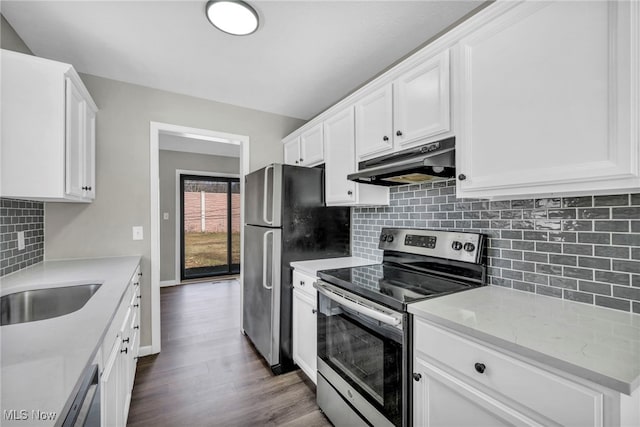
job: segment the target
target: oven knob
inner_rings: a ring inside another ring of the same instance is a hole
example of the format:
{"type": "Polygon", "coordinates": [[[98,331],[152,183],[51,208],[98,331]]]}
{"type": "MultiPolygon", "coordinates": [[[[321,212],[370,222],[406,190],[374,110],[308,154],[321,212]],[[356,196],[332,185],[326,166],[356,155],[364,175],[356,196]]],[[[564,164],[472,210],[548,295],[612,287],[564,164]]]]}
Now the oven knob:
{"type": "Polygon", "coordinates": [[[387,236],[386,234],[382,234],[380,238],[380,240],[384,242],[385,241],[387,241],[387,236]]]}
{"type": "Polygon", "coordinates": [[[464,250],[468,252],[471,252],[475,250],[475,245],[472,243],[468,242],[464,244],[464,250]]]}
{"type": "Polygon", "coordinates": [[[391,243],[391,241],[392,243],[394,239],[393,235],[388,235],[387,238],[387,242],[391,243]]]}
{"type": "Polygon", "coordinates": [[[461,242],[457,241],[454,241],[451,246],[452,246],[452,249],[457,251],[462,249],[463,246],[461,242]]]}

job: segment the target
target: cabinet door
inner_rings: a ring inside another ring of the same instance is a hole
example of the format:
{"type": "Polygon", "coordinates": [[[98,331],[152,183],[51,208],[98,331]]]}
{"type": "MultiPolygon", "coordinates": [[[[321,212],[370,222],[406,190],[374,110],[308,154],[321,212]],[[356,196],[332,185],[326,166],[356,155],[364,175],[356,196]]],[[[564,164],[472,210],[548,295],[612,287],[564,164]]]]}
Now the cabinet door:
{"type": "Polygon", "coordinates": [[[121,372],[121,359],[120,355],[121,345],[120,337],[118,337],[109,351],[101,377],[100,381],[101,393],[101,426],[108,427],[119,427],[123,425],[122,415],[123,413],[123,384],[121,372]]]}
{"type": "Polygon", "coordinates": [[[393,102],[392,95],[392,85],[388,84],[372,93],[356,103],[355,108],[356,136],[356,154],[358,161],[383,155],[393,151],[393,139],[392,132],[393,128],[392,117],[392,106],[393,102]]]}
{"type": "Polygon", "coordinates": [[[92,200],[95,198],[96,185],[95,184],[95,143],[96,121],[96,114],[92,109],[86,106],[85,127],[84,154],[83,168],[84,172],[83,185],[85,187],[84,194],[84,198],[92,200]]]}
{"type": "Polygon", "coordinates": [[[507,196],[556,192],[620,189],[640,184],[638,164],[638,69],[628,66],[639,61],[638,42],[632,40],[632,33],[638,31],[638,5],[634,2],[575,2],[554,1],[499,4],[493,18],[459,42],[460,119],[457,144],[457,171],[465,176],[458,183],[459,196],[478,197],[507,196]]]}
{"type": "Polygon", "coordinates": [[[352,106],[328,119],[324,123],[325,155],[325,191],[327,205],[346,204],[354,203],[356,199],[356,183],[347,179],[347,175],[356,171],[355,148],[354,113],[352,106]]]}
{"type": "Polygon", "coordinates": [[[542,425],[495,399],[477,390],[468,384],[419,358],[414,358],[414,366],[413,425],[425,427],[434,427],[449,426],[454,427],[493,426],[542,426],[542,425]]]}
{"type": "Polygon", "coordinates": [[[288,141],[283,144],[284,152],[284,164],[294,165],[298,165],[300,161],[300,152],[299,145],[300,137],[295,138],[295,139],[288,141]]]}
{"type": "Polygon", "coordinates": [[[317,343],[316,339],[317,335],[316,300],[317,297],[311,297],[298,289],[294,289],[293,294],[293,316],[292,323],[293,333],[293,359],[311,380],[316,384],[317,366],[317,343]]]}
{"type": "Polygon", "coordinates": [[[427,139],[441,134],[450,130],[450,84],[449,51],[447,50],[415,67],[402,75],[394,82],[394,139],[397,149],[402,149],[423,143],[427,139]]]}
{"type": "Polygon", "coordinates": [[[79,197],[83,197],[84,175],[84,149],[86,136],[85,131],[86,103],[82,95],[70,79],[66,78],[66,123],[65,130],[66,134],[65,149],[66,153],[65,160],[65,174],[66,186],[65,190],[66,194],[79,197]]]}
{"type": "Polygon", "coordinates": [[[315,126],[301,134],[300,139],[300,164],[304,166],[313,166],[324,162],[324,155],[323,126],[321,122],[315,126]]]}

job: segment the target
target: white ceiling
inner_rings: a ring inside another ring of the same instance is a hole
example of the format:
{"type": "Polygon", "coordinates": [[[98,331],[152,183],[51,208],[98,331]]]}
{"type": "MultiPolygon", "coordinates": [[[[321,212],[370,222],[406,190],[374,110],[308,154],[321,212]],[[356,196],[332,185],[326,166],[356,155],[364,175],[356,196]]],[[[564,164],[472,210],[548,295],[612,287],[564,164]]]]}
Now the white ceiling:
{"type": "Polygon", "coordinates": [[[260,110],[305,119],[311,118],[342,98],[387,67],[483,3],[479,0],[349,1],[283,1],[249,0],[261,17],[261,27],[252,36],[236,37],[222,33],[209,24],[203,11],[207,0],[195,1],[50,1],[1,0],[1,12],[36,55],[73,64],[80,72],[260,110]]]}
{"type": "Polygon", "coordinates": [[[240,157],[240,144],[229,141],[216,141],[211,139],[199,137],[197,138],[161,133],[159,139],[159,150],[175,151],[231,157],[240,157]]]}

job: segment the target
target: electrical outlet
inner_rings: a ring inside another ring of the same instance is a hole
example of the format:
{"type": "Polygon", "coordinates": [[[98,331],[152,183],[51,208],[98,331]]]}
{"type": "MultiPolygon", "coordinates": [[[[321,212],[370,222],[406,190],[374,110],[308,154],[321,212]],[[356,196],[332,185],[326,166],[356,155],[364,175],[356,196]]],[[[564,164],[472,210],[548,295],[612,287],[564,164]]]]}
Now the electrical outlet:
{"type": "Polygon", "coordinates": [[[25,248],[25,238],[24,231],[20,231],[17,233],[18,243],[18,250],[24,250],[25,248]]]}
{"type": "Polygon", "coordinates": [[[135,226],[132,228],[133,240],[143,240],[143,227],[141,226],[135,226]]]}
{"type": "Polygon", "coordinates": [[[164,212],[163,215],[163,219],[165,220],[169,220],[169,214],[168,212],[164,212]]]}

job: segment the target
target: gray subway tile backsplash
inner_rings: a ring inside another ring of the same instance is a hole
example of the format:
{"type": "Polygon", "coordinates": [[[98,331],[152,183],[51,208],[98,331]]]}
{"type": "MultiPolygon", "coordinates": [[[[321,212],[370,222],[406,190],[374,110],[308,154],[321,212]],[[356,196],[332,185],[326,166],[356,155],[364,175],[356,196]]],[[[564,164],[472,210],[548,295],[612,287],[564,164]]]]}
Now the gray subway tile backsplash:
{"type": "Polygon", "coordinates": [[[0,198],[0,277],[27,267],[42,261],[44,256],[44,204],[39,202],[0,198]],[[21,230],[25,234],[25,249],[18,250],[18,234],[21,230]]]}
{"type": "Polygon", "coordinates": [[[353,208],[352,229],[353,255],[379,262],[383,252],[377,249],[381,227],[412,227],[480,232],[489,236],[488,250],[489,284],[621,310],[640,313],[640,194],[625,194],[498,201],[459,199],[455,197],[455,179],[419,185],[392,187],[390,207],[353,208]]]}

